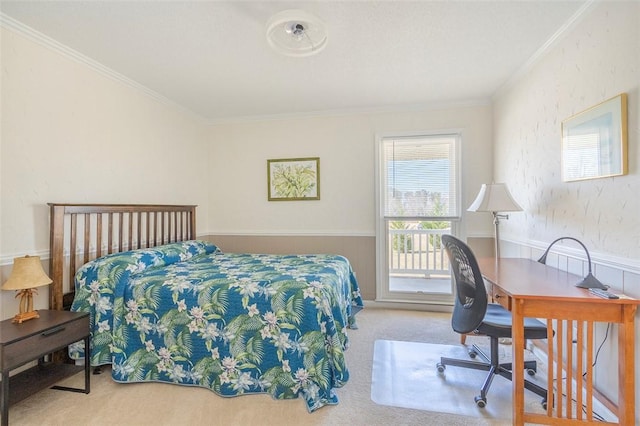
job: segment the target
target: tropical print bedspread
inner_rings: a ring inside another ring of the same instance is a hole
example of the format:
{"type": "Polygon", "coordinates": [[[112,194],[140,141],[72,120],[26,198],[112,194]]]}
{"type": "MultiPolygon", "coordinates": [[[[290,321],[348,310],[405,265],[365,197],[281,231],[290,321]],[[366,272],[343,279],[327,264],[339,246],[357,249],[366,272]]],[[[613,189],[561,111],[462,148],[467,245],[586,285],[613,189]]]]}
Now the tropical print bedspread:
{"type": "MultiPolygon", "coordinates": [[[[138,250],[105,256],[84,265],[76,274],[76,297],[71,310],[91,312],[91,365],[112,364],[112,377],[119,382],[157,381],[206,387],[225,397],[255,393],[268,393],[278,400],[303,396],[310,412],[325,405],[338,403],[334,390],[347,382],[349,375],[343,355],[348,345],[347,327],[356,328],[351,306],[363,306],[357,282],[347,258],[333,255],[290,255],[224,254],[214,245],[201,241],[187,241],[150,249],[138,250]]],[[[70,356],[76,360],[85,356],[81,342],[70,347],[70,356]]]]}

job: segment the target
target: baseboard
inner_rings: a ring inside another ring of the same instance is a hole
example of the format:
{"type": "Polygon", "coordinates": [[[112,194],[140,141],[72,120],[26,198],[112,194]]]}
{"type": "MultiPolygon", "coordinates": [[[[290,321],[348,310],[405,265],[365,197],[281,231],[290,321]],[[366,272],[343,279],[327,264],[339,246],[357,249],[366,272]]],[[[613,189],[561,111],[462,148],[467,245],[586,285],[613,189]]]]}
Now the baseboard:
{"type": "Polygon", "coordinates": [[[405,302],[393,302],[369,300],[365,300],[363,301],[365,308],[378,309],[389,309],[408,310],[432,312],[444,312],[448,313],[452,312],[452,306],[444,304],[430,304],[422,302],[417,303],[405,302]]]}

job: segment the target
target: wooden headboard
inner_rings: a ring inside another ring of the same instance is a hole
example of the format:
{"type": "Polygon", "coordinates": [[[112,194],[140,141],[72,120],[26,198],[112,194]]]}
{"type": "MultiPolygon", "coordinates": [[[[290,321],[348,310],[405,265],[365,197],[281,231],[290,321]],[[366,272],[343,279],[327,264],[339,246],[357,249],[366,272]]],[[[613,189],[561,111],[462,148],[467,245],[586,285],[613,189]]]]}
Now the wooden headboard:
{"type": "Polygon", "coordinates": [[[50,288],[50,309],[60,310],[69,308],[73,300],[74,292],[74,277],[80,267],[91,260],[109,254],[135,249],[148,248],[170,243],[194,239],[196,235],[196,205],[103,204],[67,204],[49,203],[50,209],[50,252],[49,273],[53,282],[50,288]]]}

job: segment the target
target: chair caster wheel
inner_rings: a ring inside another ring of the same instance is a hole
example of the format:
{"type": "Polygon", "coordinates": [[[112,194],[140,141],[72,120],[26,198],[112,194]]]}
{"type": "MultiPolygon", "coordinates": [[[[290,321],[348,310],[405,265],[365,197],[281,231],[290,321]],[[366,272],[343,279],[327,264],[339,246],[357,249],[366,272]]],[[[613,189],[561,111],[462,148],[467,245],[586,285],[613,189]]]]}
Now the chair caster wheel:
{"type": "Polygon", "coordinates": [[[475,359],[477,355],[477,352],[473,350],[470,350],[468,353],[469,357],[473,359],[475,359]]]}
{"type": "Polygon", "coordinates": [[[534,376],[536,374],[536,370],[532,369],[527,369],[527,372],[529,376],[534,376]]]}
{"type": "Polygon", "coordinates": [[[547,402],[546,398],[541,401],[542,408],[545,410],[547,410],[547,402]]]}
{"type": "Polygon", "coordinates": [[[441,364],[443,363],[439,363],[436,365],[438,373],[443,373],[445,370],[445,365],[441,364]]]}
{"type": "Polygon", "coordinates": [[[476,396],[474,399],[474,400],[476,404],[479,408],[484,408],[486,405],[486,399],[481,397],[482,396],[476,396]]]}

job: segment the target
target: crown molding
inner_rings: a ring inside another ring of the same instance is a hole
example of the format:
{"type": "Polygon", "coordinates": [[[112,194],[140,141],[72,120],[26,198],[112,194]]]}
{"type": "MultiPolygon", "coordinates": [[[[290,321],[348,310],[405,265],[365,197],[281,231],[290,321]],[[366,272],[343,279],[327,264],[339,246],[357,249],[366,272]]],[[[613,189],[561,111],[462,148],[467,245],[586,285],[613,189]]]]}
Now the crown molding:
{"type": "Polygon", "coordinates": [[[578,23],[592,11],[598,4],[600,0],[588,0],[547,40],[547,41],[497,90],[492,97],[492,101],[496,99],[513,87],[545,56],[572,30],[576,27],[578,23]]]}

